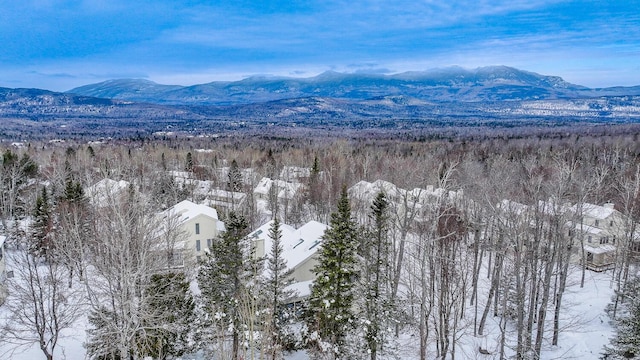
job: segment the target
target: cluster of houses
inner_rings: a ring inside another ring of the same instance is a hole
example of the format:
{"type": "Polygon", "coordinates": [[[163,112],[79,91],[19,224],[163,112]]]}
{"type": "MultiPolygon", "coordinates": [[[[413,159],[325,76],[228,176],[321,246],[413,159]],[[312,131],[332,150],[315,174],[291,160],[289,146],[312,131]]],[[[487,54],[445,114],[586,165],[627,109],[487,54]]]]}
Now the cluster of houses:
{"type": "MultiPolygon", "coordinates": [[[[523,218],[537,211],[545,211],[549,216],[551,212],[561,213],[567,235],[580,240],[576,249],[575,257],[578,261],[582,259],[580,250],[584,251],[584,260],[587,268],[594,271],[602,271],[612,267],[615,260],[617,248],[615,242],[623,237],[629,238],[629,232],[624,225],[624,218],[620,212],[614,208],[614,204],[610,203],[599,205],[587,203],[556,206],[551,202],[541,202],[536,206],[522,204],[509,200],[503,200],[496,207],[519,218],[523,218]]],[[[390,182],[382,180],[377,180],[373,182],[361,181],[357,183],[348,190],[353,206],[359,206],[364,209],[370,206],[372,201],[379,191],[383,191],[398,213],[411,212],[412,221],[421,221],[425,211],[435,204],[440,205],[444,200],[454,204],[459,201],[471,201],[464,198],[463,191],[453,191],[429,186],[425,189],[417,188],[410,190],[403,189],[390,182]]],[[[634,251],[640,250],[640,231],[631,234],[631,246],[634,251]]]]}
{"type": "MultiPolygon", "coordinates": [[[[241,169],[242,184],[253,184],[252,193],[255,201],[259,203],[263,202],[276,201],[287,203],[299,195],[304,187],[303,182],[309,177],[310,169],[301,167],[285,166],[276,180],[268,177],[263,177],[258,180],[258,175],[251,169],[241,169]]],[[[247,193],[227,190],[210,180],[197,180],[193,172],[179,171],[169,171],[176,185],[183,189],[188,189],[191,198],[225,212],[235,210],[244,205],[247,200],[247,193]]],[[[217,177],[221,179],[227,179],[229,167],[217,169],[217,177]]]]}
{"type": "MultiPolygon", "coordinates": [[[[181,186],[188,185],[204,198],[200,205],[186,199],[155,215],[158,225],[156,232],[159,244],[169,244],[163,250],[170,248],[172,255],[167,265],[174,268],[193,267],[206,253],[214,240],[225,228],[224,223],[219,219],[217,209],[231,210],[246,200],[246,193],[236,193],[214,188],[210,182],[195,179],[188,173],[171,173],[181,186]]],[[[566,211],[583,215],[577,220],[567,221],[567,227],[584,235],[583,248],[586,255],[586,264],[589,269],[599,271],[609,268],[614,260],[617,236],[621,231],[622,217],[612,204],[596,205],[590,204],[566,206],[566,211]]],[[[427,209],[443,200],[458,201],[463,199],[463,192],[431,187],[406,190],[386,181],[377,180],[373,182],[360,181],[348,189],[353,208],[368,208],[379,191],[384,192],[396,211],[412,211],[412,221],[421,221],[427,209]]],[[[294,286],[301,298],[308,295],[310,283],[315,279],[312,270],[317,263],[323,235],[328,226],[315,221],[311,221],[297,228],[281,223],[282,241],[284,256],[289,268],[293,270],[294,286]]],[[[261,179],[253,191],[257,202],[275,194],[279,198],[290,198],[302,190],[303,186],[298,180],[310,175],[302,168],[286,168],[281,175],[284,180],[261,179]]],[[[130,187],[129,182],[104,179],[86,189],[85,193],[93,206],[99,207],[108,199],[123,199],[130,187]]],[[[271,220],[248,234],[253,243],[255,255],[259,257],[269,256],[273,242],[269,235],[271,220]]],[[[502,206],[523,215],[531,207],[506,200],[497,206],[502,206]]],[[[0,236],[0,282],[4,282],[5,275],[4,242],[6,237],[0,236]]],[[[366,211],[358,211],[360,215],[366,211]]]]}
{"type": "MultiPolygon", "coordinates": [[[[220,220],[216,208],[223,210],[234,209],[245,201],[247,194],[230,192],[214,188],[210,181],[194,179],[189,172],[171,172],[178,186],[188,186],[200,195],[202,204],[198,204],[188,200],[184,200],[155,215],[157,226],[154,236],[158,239],[158,251],[168,251],[172,254],[166,266],[178,269],[182,268],[193,269],[206,253],[214,240],[225,228],[225,224],[220,220]],[[217,198],[218,193],[224,195],[217,198]]],[[[317,252],[327,225],[315,221],[311,221],[297,228],[281,223],[282,241],[288,266],[292,269],[295,282],[292,286],[301,297],[308,295],[310,283],[315,279],[312,270],[317,262],[317,252]]],[[[299,181],[307,172],[294,168],[282,170],[287,172],[284,176],[291,181],[262,178],[254,189],[255,201],[266,201],[273,193],[280,199],[290,199],[304,187],[299,181]]],[[[99,207],[107,201],[123,199],[131,185],[127,182],[104,179],[85,190],[89,201],[94,206],[99,207]]],[[[262,257],[267,255],[271,252],[272,241],[268,234],[273,221],[269,221],[248,235],[253,242],[255,256],[262,257]]]]}

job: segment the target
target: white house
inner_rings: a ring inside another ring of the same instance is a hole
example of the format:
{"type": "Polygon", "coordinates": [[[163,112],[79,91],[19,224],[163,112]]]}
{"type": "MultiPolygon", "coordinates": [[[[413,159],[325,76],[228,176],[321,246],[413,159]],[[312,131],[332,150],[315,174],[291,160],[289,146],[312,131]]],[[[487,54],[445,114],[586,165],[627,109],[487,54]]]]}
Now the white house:
{"type": "Polygon", "coordinates": [[[176,256],[171,266],[179,267],[191,262],[198,260],[203,256],[219,233],[226,230],[223,222],[218,219],[217,211],[209,206],[196,204],[187,200],[185,200],[156,215],[159,222],[158,236],[159,246],[163,246],[163,248],[176,250],[176,256]]]}
{"type": "Polygon", "coordinates": [[[608,202],[602,206],[588,203],[585,203],[580,205],[576,204],[570,208],[578,217],[580,221],[575,223],[571,223],[570,229],[582,237],[584,246],[583,247],[586,254],[586,264],[587,268],[598,271],[607,269],[611,267],[614,261],[616,249],[616,242],[621,234],[623,221],[620,213],[614,209],[614,204],[608,202]]]}
{"type": "Polygon", "coordinates": [[[290,182],[299,182],[302,180],[309,179],[311,171],[310,168],[293,166],[284,166],[281,171],[279,178],[285,181],[290,182]]]}
{"type": "MultiPolygon", "coordinates": [[[[308,285],[316,278],[313,269],[318,264],[318,251],[322,245],[322,237],[328,226],[316,221],[311,221],[297,229],[285,224],[281,224],[282,237],[281,242],[283,249],[283,257],[287,264],[288,268],[293,269],[294,286],[299,292],[299,296],[303,297],[309,294],[309,290],[308,285]]],[[[255,256],[259,257],[270,256],[273,242],[269,235],[269,231],[273,221],[270,221],[247,235],[254,240],[255,252],[255,256]]]]}
{"type": "Polygon", "coordinates": [[[269,200],[269,194],[273,191],[279,200],[283,200],[285,199],[289,200],[295,197],[302,188],[303,184],[295,182],[289,182],[281,180],[273,180],[264,176],[258,183],[253,192],[256,199],[265,200],[269,200]]]}

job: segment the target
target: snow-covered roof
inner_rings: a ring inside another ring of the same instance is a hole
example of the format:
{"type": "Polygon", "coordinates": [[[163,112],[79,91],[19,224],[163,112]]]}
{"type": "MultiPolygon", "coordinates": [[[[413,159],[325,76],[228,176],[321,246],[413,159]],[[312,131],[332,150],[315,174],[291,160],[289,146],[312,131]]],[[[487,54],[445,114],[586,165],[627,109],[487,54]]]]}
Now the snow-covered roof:
{"type": "Polygon", "coordinates": [[[378,193],[382,191],[389,197],[395,196],[400,192],[406,191],[397,187],[392,183],[387,181],[378,179],[371,183],[366,181],[360,181],[349,188],[347,192],[350,196],[365,200],[372,200],[378,193]]]}
{"type": "MultiPolygon", "coordinates": [[[[265,250],[266,252],[270,251],[272,243],[269,234],[270,229],[273,223],[273,219],[256,229],[248,235],[249,238],[258,239],[262,239],[265,243],[265,250]]],[[[286,238],[296,229],[289,225],[280,222],[280,229],[282,233],[282,239],[286,238]]]]}
{"type": "Polygon", "coordinates": [[[129,182],[123,180],[117,181],[107,178],[106,178],[99,181],[95,184],[85,189],[85,193],[90,202],[95,206],[103,206],[107,205],[109,200],[118,196],[129,188],[130,184],[129,182]]]}
{"type": "Polygon", "coordinates": [[[287,240],[284,247],[285,251],[284,256],[290,268],[293,268],[314,254],[319,250],[322,240],[321,238],[328,226],[316,221],[310,221],[292,233],[287,240]]]}
{"type": "MultiPolygon", "coordinates": [[[[593,218],[601,220],[608,218],[615,211],[611,205],[607,206],[602,206],[588,203],[584,203],[582,206],[583,215],[593,218]]],[[[578,212],[578,206],[577,204],[571,207],[572,210],[578,212]]]]}
{"type": "Polygon", "coordinates": [[[296,295],[297,298],[304,298],[308,297],[311,293],[311,287],[313,283],[314,280],[306,280],[308,281],[303,281],[294,283],[286,287],[285,291],[293,290],[296,295]]]}
{"type": "Polygon", "coordinates": [[[273,182],[270,178],[264,177],[259,181],[253,192],[259,194],[267,195],[271,187],[273,182]]]}
{"type": "Polygon", "coordinates": [[[603,231],[602,229],[586,225],[581,225],[577,223],[570,221],[566,224],[570,227],[574,228],[574,226],[577,231],[582,231],[582,232],[594,235],[598,235],[599,234],[603,231]]]}
{"type": "MultiPolygon", "coordinates": [[[[318,251],[322,242],[321,238],[328,226],[316,221],[311,221],[297,229],[285,224],[281,224],[282,235],[281,242],[283,249],[283,257],[289,268],[295,268],[318,251]]],[[[269,236],[269,230],[273,221],[269,221],[248,235],[254,238],[263,240],[265,248],[265,255],[270,256],[272,244],[272,240],[269,236]]]]}
{"type": "Polygon", "coordinates": [[[584,245],[584,250],[588,252],[590,252],[594,254],[601,254],[613,252],[616,250],[615,246],[609,244],[605,244],[605,245],[598,246],[584,245]]]}
{"type": "Polygon", "coordinates": [[[223,222],[218,219],[217,211],[215,209],[208,206],[194,203],[188,200],[185,200],[158,214],[158,219],[165,219],[173,216],[177,216],[177,226],[187,221],[200,215],[203,215],[217,220],[216,228],[220,231],[225,231],[225,226],[223,222]]]}
{"type": "Polygon", "coordinates": [[[300,178],[309,177],[310,175],[310,169],[305,167],[289,166],[284,166],[281,171],[279,177],[287,181],[296,181],[300,178]]]}
{"type": "Polygon", "coordinates": [[[376,193],[380,191],[382,191],[387,195],[394,195],[396,192],[403,191],[405,190],[399,188],[394,184],[390,182],[383,180],[379,179],[370,184],[377,190],[376,193]]]}
{"type": "Polygon", "coordinates": [[[218,219],[217,211],[214,209],[205,205],[196,204],[188,200],[184,200],[179,203],[166,210],[167,214],[177,214],[181,216],[182,221],[186,221],[190,218],[193,218],[201,214],[213,218],[218,219]]]}
{"type": "Polygon", "coordinates": [[[296,195],[301,188],[303,184],[289,182],[282,180],[273,180],[267,177],[263,177],[258,184],[254,189],[254,194],[267,195],[273,186],[276,186],[278,191],[277,196],[278,198],[282,199],[286,198],[289,199],[296,195]]]}
{"type": "Polygon", "coordinates": [[[528,207],[528,206],[525,205],[517,202],[505,199],[502,199],[498,205],[499,208],[507,212],[513,213],[518,215],[522,214],[527,211],[528,207]]]}
{"type": "Polygon", "coordinates": [[[279,189],[278,194],[278,198],[284,199],[285,198],[290,199],[295,196],[302,186],[302,184],[298,183],[287,182],[283,180],[275,180],[274,183],[279,189]]]}
{"type": "Polygon", "coordinates": [[[375,191],[371,183],[367,181],[362,180],[351,186],[347,191],[350,197],[354,198],[370,199],[374,197],[375,191]]]}

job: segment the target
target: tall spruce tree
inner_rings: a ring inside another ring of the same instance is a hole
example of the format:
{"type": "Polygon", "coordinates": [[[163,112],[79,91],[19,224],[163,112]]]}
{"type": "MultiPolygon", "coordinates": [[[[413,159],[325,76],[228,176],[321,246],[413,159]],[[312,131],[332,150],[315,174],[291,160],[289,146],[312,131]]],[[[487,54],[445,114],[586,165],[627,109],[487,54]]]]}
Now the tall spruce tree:
{"type": "Polygon", "coordinates": [[[243,182],[241,173],[238,165],[235,159],[231,163],[228,173],[228,190],[234,192],[240,192],[242,189],[243,182]]]}
{"type": "Polygon", "coordinates": [[[270,308],[271,318],[271,332],[269,346],[269,354],[271,359],[277,359],[281,357],[282,351],[286,347],[288,336],[286,329],[287,324],[291,321],[291,313],[283,306],[286,301],[295,295],[294,290],[287,290],[286,287],[292,284],[294,280],[292,276],[293,270],[288,268],[286,261],[283,255],[284,249],[281,242],[282,238],[282,232],[278,218],[276,217],[271,226],[269,232],[269,236],[272,240],[271,252],[267,259],[267,272],[265,282],[265,294],[270,308]]]}
{"type": "Polygon", "coordinates": [[[193,171],[193,165],[194,165],[193,161],[193,157],[191,152],[188,152],[186,156],[185,169],[185,171],[193,171]]]}
{"type": "Polygon", "coordinates": [[[369,216],[370,223],[364,234],[359,251],[362,261],[359,293],[364,295],[361,299],[362,303],[359,307],[364,328],[363,333],[370,359],[375,360],[386,342],[384,330],[387,326],[394,311],[394,307],[391,297],[391,256],[390,252],[391,246],[388,234],[389,227],[388,202],[384,193],[379,192],[373,202],[369,216]]]}
{"type": "Polygon", "coordinates": [[[248,224],[244,218],[231,211],[226,222],[226,231],[213,241],[209,253],[200,267],[198,275],[198,282],[205,303],[212,317],[221,316],[227,319],[226,324],[221,325],[223,329],[218,330],[230,329],[232,340],[232,352],[231,356],[234,360],[239,358],[239,348],[241,328],[241,314],[240,303],[245,292],[246,277],[249,258],[246,247],[246,239],[248,224]]]}
{"type": "Polygon", "coordinates": [[[306,322],[309,333],[308,344],[313,354],[318,357],[341,358],[348,356],[349,350],[346,341],[347,336],[354,328],[354,313],[353,306],[358,272],[356,268],[357,260],[358,233],[356,223],[352,220],[349,200],[347,194],[346,187],[343,187],[336,212],[331,214],[330,227],[324,232],[322,246],[319,252],[319,263],[314,269],[316,277],[311,290],[306,317],[306,322]]]}
{"type": "Polygon", "coordinates": [[[48,193],[46,187],[43,187],[41,194],[37,197],[35,207],[33,213],[32,240],[29,246],[29,250],[34,253],[45,257],[49,255],[52,249],[53,243],[52,239],[53,219],[51,206],[48,193]]]}
{"type": "Polygon", "coordinates": [[[614,323],[615,335],[610,341],[610,345],[605,347],[603,357],[605,359],[627,359],[636,357],[640,355],[640,277],[636,277],[627,282],[624,287],[620,295],[623,299],[617,312],[618,316],[614,323]]]}
{"type": "Polygon", "coordinates": [[[316,206],[320,201],[321,195],[320,172],[319,161],[317,155],[316,155],[311,169],[309,178],[308,183],[308,190],[309,204],[316,206]]]}
{"type": "Polygon", "coordinates": [[[165,359],[169,357],[179,357],[186,353],[193,351],[193,342],[194,330],[193,326],[195,304],[189,288],[189,283],[182,272],[168,272],[151,275],[144,306],[149,308],[148,312],[155,315],[151,321],[144,319],[143,324],[146,330],[141,337],[139,353],[143,355],[152,357],[156,359],[165,359]]]}

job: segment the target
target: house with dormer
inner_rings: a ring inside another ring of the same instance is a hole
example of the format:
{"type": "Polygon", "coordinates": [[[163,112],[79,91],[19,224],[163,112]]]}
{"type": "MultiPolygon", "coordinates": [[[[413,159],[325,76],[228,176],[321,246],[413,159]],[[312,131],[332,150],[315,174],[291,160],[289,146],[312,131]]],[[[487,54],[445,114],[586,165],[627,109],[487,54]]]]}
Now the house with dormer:
{"type": "MultiPolygon", "coordinates": [[[[288,268],[293,270],[292,276],[294,280],[294,286],[298,291],[298,297],[304,297],[309,295],[309,287],[315,278],[315,274],[312,269],[318,264],[318,251],[322,245],[322,237],[328,226],[316,221],[311,221],[296,229],[288,224],[281,224],[280,228],[282,233],[281,243],[283,247],[283,257],[287,264],[288,268]]],[[[273,222],[272,220],[251,232],[248,236],[253,242],[256,257],[270,257],[273,242],[269,235],[269,232],[273,222]]]]}

